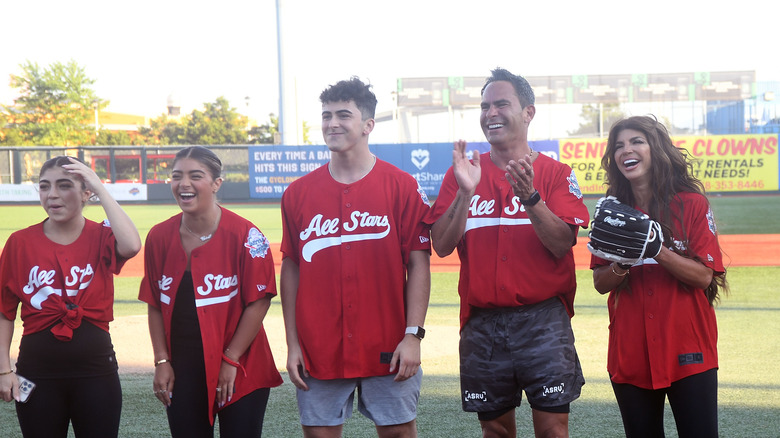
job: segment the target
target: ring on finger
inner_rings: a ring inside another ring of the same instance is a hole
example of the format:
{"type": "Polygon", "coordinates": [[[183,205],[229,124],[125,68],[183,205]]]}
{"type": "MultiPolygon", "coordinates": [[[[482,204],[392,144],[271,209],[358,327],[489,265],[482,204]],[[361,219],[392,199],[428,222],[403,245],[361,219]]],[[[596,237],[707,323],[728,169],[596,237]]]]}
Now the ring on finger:
{"type": "Polygon", "coordinates": [[[221,392],[222,388],[221,387],[217,387],[216,390],[216,392],[221,392]]]}

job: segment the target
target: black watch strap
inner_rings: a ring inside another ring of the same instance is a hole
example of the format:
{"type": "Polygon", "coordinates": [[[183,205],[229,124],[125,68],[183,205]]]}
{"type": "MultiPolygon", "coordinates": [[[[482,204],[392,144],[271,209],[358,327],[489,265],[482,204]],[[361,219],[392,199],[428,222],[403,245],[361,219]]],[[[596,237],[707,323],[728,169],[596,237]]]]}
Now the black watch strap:
{"type": "Polygon", "coordinates": [[[417,326],[412,326],[406,328],[405,334],[411,334],[421,340],[424,338],[425,334],[425,329],[421,327],[417,326]]]}
{"type": "Polygon", "coordinates": [[[541,199],[540,193],[536,190],[534,192],[528,199],[524,200],[520,199],[521,204],[528,207],[536,205],[541,199]]]}

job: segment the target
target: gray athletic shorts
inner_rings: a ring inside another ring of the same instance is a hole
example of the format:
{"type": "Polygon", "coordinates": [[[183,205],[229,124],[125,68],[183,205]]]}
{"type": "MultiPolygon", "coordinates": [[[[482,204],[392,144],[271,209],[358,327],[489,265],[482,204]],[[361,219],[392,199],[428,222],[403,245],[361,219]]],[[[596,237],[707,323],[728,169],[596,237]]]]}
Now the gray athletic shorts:
{"type": "Polygon", "coordinates": [[[470,318],[461,332],[460,347],[460,363],[462,400],[463,410],[469,412],[489,412],[520,406],[523,389],[532,408],[544,411],[566,405],[579,397],[584,378],[574,345],[574,337],[569,317],[562,302],[556,297],[540,303],[510,308],[488,309],[474,309],[470,318]]]}
{"type": "Polygon", "coordinates": [[[416,418],[422,378],[422,368],[419,369],[415,376],[400,382],[394,382],[395,375],[348,379],[320,380],[310,377],[302,378],[309,387],[308,391],[297,389],[297,400],[302,426],[337,426],[343,424],[346,419],[351,417],[353,408],[355,390],[358,390],[358,410],[378,426],[387,426],[408,423],[416,418]]]}

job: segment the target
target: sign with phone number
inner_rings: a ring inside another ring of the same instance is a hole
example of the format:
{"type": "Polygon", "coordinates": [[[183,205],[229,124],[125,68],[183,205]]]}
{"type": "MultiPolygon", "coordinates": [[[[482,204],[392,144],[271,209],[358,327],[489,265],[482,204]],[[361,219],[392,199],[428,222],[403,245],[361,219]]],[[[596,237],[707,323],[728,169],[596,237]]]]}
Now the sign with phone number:
{"type": "MultiPolygon", "coordinates": [[[[722,192],[776,191],[780,189],[780,178],[777,135],[718,135],[714,136],[682,136],[673,138],[675,145],[686,150],[693,165],[693,174],[702,181],[707,191],[722,192]]],[[[601,160],[607,145],[607,139],[589,138],[560,140],[560,160],[572,167],[578,179],[583,194],[602,194],[606,192],[605,173],[601,166],[601,160]]]]}

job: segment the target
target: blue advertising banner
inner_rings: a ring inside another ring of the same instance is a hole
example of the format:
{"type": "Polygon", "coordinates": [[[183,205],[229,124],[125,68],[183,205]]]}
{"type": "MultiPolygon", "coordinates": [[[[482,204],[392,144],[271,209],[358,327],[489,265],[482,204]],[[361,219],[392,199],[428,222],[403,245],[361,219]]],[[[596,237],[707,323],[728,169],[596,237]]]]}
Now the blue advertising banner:
{"type": "Polygon", "coordinates": [[[280,199],[284,191],[290,183],[326,163],[330,160],[330,152],[324,144],[320,146],[252,146],[248,148],[249,156],[249,175],[250,197],[266,199],[280,199]]]}
{"type": "MultiPolygon", "coordinates": [[[[250,146],[248,150],[249,154],[249,174],[250,194],[251,198],[270,199],[280,199],[284,191],[290,183],[313,170],[327,163],[330,159],[330,152],[325,145],[307,146],[250,146]]],[[[370,150],[380,159],[394,165],[412,175],[418,182],[427,195],[434,197],[438,195],[444,175],[452,164],[453,143],[413,143],[409,144],[385,144],[369,145],[370,150]]],[[[548,155],[555,159],[559,157],[558,140],[529,142],[532,148],[548,155]]],[[[468,152],[476,150],[480,153],[488,152],[491,146],[486,142],[474,142],[467,145],[468,152]]]]}

